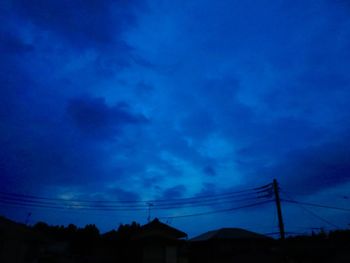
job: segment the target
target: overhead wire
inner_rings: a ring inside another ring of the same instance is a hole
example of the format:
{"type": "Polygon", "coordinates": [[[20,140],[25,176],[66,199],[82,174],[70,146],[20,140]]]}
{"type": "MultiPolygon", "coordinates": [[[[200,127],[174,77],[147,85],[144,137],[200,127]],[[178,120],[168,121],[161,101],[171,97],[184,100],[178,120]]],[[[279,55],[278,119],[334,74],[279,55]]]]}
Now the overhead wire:
{"type": "Polygon", "coordinates": [[[118,203],[122,204],[127,203],[151,203],[149,202],[160,203],[164,202],[166,203],[186,201],[191,201],[212,199],[219,198],[228,198],[237,196],[241,196],[248,195],[254,193],[260,193],[265,192],[264,188],[268,188],[271,184],[268,184],[263,186],[254,188],[237,191],[231,191],[223,194],[203,195],[191,197],[181,198],[168,199],[134,200],[98,200],[76,199],[69,199],[59,198],[45,197],[34,195],[22,194],[6,192],[0,191],[0,196],[11,196],[21,198],[54,201],[68,202],[93,203],[118,203]]]}
{"type": "MultiPolygon", "coordinates": [[[[55,209],[95,210],[96,211],[145,211],[148,207],[148,203],[125,203],[121,201],[116,202],[112,201],[69,199],[54,198],[31,195],[27,195],[12,193],[0,192],[0,203],[10,205],[26,207],[48,208],[55,209]]],[[[172,199],[165,200],[155,200],[152,209],[162,210],[165,209],[176,209],[194,207],[222,206],[228,203],[241,203],[254,200],[268,199],[270,196],[269,184],[261,187],[222,194],[198,197],[172,199]]]]}
{"type": "Polygon", "coordinates": [[[323,208],[337,210],[348,212],[350,212],[350,208],[345,208],[332,206],[320,204],[305,202],[298,201],[294,200],[286,199],[281,199],[282,201],[290,203],[300,204],[308,206],[318,207],[323,208]]]}
{"type": "Polygon", "coordinates": [[[161,217],[159,218],[168,219],[183,218],[187,217],[191,217],[207,215],[215,214],[219,213],[230,212],[232,211],[241,209],[246,208],[262,205],[273,201],[271,200],[267,200],[269,201],[265,201],[249,204],[236,207],[232,207],[227,209],[216,210],[207,212],[203,212],[197,213],[180,215],[170,216],[161,217]]]}
{"type": "MultiPolygon", "coordinates": [[[[284,191],[281,192],[286,195],[289,199],[282,199],[283,201],[293,203],[297,205],[305,211],[314,217],[319,219],[321,221],[336,228],[341,228],[338,225],[331,222],[325,218],[306,208],[304,205],[308,204],[304,202],[300,202],[295,200],[288,194],[284,191]]],[[[316,204],[307,203],[309,204],[307,205],[316,206],[316,204]]],[[[317,205],[318,207],[321,206],[324,208],[326,208],[322,206],[324,205],[317,205]]],[[[329,208],[331,207],[326,207],[329,208]]],[[[334,207],[333,208],[334,210],[334,207]]]]}
{"type": "Polygon", "coordinates": [[[332,226],[336,228],[341,228],[341,227],[333,223],[321,216],[320,216],[312,211],[306,208],[302,205],[299,206],[302,208],[310,214],[315,217],[327,224],[332,226]]]}
{"type": "MultiPolygon", "coordinates": [[[[144,209],[148,207],[147,205],[128,205],[130,206],[122,205],[109,205],[97,204],[89,205],[91,204],[69,203],[61,203],[46,202],[34,200],[27,200],[15,198],[0,197],[0,202],[5,203],[13,203],[25,205],[36,206],[40,205],[41,206],[59,206],[65,208],[85,208],[104,209],[126,210],[125,209],[131,210],[140,209],[144,209]]],[[[264,198],[265,200],[269,196],[261,196],[257,197],[253,197],[241,199],[218,200],[214,202],[192,203],[170,204],[159,204],[161,205],[153,204],[154,209],[161,209],[159,210],[166,209],[184,208],[193,207],[203,207],[210,206],[221,205],[229,203],[240,203],[253,200],[258,200],[264,198]]]]}

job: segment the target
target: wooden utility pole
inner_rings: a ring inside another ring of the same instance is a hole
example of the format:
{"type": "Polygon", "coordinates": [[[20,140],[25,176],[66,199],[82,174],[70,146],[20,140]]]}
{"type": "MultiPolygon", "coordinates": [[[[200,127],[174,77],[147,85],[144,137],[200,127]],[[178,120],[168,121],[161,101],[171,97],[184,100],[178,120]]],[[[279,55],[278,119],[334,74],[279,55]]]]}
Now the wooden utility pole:
{"type": "Polygon", "coordinates": [[[282,241],[283,240],[285,239],[285,235],[283,219],[282,215],[281,204],[279,193],[279,189],[277,180],[275,178],[273,181],[273,187],[275,196],[275,200],[277,209],[278,220],[279,226],[280,237],[282,241]]]}

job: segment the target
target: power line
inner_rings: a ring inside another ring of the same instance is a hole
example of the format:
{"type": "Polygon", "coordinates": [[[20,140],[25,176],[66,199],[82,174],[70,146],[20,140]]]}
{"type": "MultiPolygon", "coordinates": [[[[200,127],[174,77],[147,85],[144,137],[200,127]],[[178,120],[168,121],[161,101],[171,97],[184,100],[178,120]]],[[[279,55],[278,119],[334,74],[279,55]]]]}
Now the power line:
{"type": "Polygon", "coordinates": [[[205,206],[221,206],[234,203],[241,205],[237,206],[218,210],[213,210],[175,216],[163,217],[169,219],[199,216],[228,212],[241,209],[265,204],[272,201],[273,194],[272,183],[258,187],[237,191],[233,191],[220,194],[199,196],[173,199],[166,199],[142,201],[138,200],[122,200],[114,201],[108,200],[104,201],[100,200],[67,199],[46,197],[34,195],[3,192],[0,191],[0,203],[11,206],[20,207],[28,207],[41,208],[64,211],[79,212],[88,211],[109,212],[126,211],[131,212],[142,211],[144,212],[151,208],[147,205],[151,202],[156,210],[175,209],[185,209],[190,207],[197,208],[205,206]],[[264,200],[260,202],[250,203],[253,201],[259,201],[264,200]]]}
{"type": "Polygon", "coordinates": [[[306,211],[313,216],[326,223],[336,228],[341,228],[341,227],[337,225],[322,217],[317,214],[306,208],[302,205],[298,205],[306,211]]]}
{"type": "Polygon", "coordinates": [[[189,214],[174,216],[161,217],[161,218],[166,219],[182,218],[189,217],[200,216],[213,214],[229,212],[240,209],[252,207],[265,204],[273,201],[271,200],[267,201],[259,202],[255,203],[232,208],[226,209],[216,210],[207,212],[203,212],[199,213],[189,214]]]}
{"type": "Polygon", "coordinates": [[[20,202],[12,201],[5,201],[0,199],[0,203],[17,206],[20,207],[28,207],[43,208],[56,209],[69,210],[67,209],[74,211],[74,210],[79,211],[83,210],[100,211],[144,211],[147,209],[145,208],[132,208],[134,209],[128,208],[111,209],[107,208],[89,207],[80,207],[79,205],[61,206],[48,205],[38,204],[33,204],[20,202]]]}
{"type": "Polygon", "coordinates": [[[201,199],[208,199],[227,196],[232,196],[248,194],[255,193],[261,193],[266,192],[269,187],[271,187],[271,183],[263,186],[247,189],[236,191],[232,191],[225,193],[219,194],[203,195],[191,197],[171,199],[164,199],[142,200],[98,200],[76,199],[71,199],[55,198],[45,197],[34,195],[5,192],[0,191],[0,195],[5,195],[21,197],[26,198],[46,200],[57,201],[61,201],[84,202],[88,202],[86,203],[95,202],[118,203],[136,203],[159,202],[166,202],[181,201],[185,201],[201,199]]]}
{"type": "MultiPolygon", "coordinates": [[[[101,202],[87,203],[74,202],[67,200],[63,201],[42,201],[42,200],[10,196],[1,196],[0,194],[0,198],[4,201],[14,201],[26,203],[30,203],[46,205],[65,205],[63,206],[72,205],[77,205],[85,207],[95,207],[118,208],[129,207],[139,208],[146,207],[146,204],[120,204],[114,205],[109,203],[105,204],[102,200],[101,202]]],[[[266,198],[270,198],[270,194],[260,195],[256,195],[252,193],[243,198],[237,198],[241,196],[235,196],[229,197],[229,196],[218,198],[214,198],[206,200],[200,200],[184,202],[155,203],[153,204],[159,208],[166,207],[191,206],[203,206],[219,204],[227,202],[239,202],[251,200],[256,200],[266,198]]]]}
{"type": "Polygon", "coordinates": [[[324,218],[312,211],[308,209],[302,205],[301,204],[297,204],[298,206],[308,213],[322,221],[336,228],[341,228],[335,224],[324,218]]]}
{"type": "MultiPolygon", "coordinates": [[[[21,198],[4,196],[0,196],[0,199],[3,199],[5,201],[15,201],[27,203],[32,203],[48,205],[78,205],[85,207],[107,207],[111,208],[126,207],[132,207],[136,208],[141,207],[146,207],[146,204],[123,204],[119,205],[107,204],[106,206],[104,202],[102,202],[89,204],[69,201],[65,202],[61,202],[55,201],[56,202],[48,201],[42,201],[30,199],[21,198]]],[[[229,200],[224,200],[228,198],[217,198],[217,199],[197,201],[196,202],[168,203],[170,204],[165,203],[153,204],[159,207],[177,206],[196,205],[207,205],[220,203],[225,202],[237,202],[261,198],[265,198],[265,196],[261,196],[259,197],[249,197],[237,199],[230,198],[229,200]]]]}
{"type": "Polygon", "coordinates": [[[31,195],[18,194],[16,193],[0,192],[0,198],[9,200],[35,203],[39,203],[47,205],[51,205],[75,203],[80,203],[80,205],[84,205],[81,203],[94,204],[98,204],[100,207],[104,204],[116,204],[115,207],[119,206],[118,207],[126,206],[129,207],[146,207],[146,204],[150,202],[157,204],[157,206],[180,205],[188,204],[211,203],[209,202],[221,201],[225,199],[236,200],[238,201],[246,199],[243,197],[251,198],[255,197],[256,198],[263,198],[267,196],[269,189],[263,189],[268,187],[268,185],[261,187],[239,191],[232,192],[223,194],[212,195],[184,198],[161,200],[152,200],[142,201],[138,200],[128,201],[121,200],[117,201],[105,200],[93,200],[71,199],[54,198],[31,195]]]}
{"type": "MultiPolygon", "coordinates": [[[[297,205],[305,211],[312,215],[313,216],[326,223],[327,224],[328,224],[336,228],[340,228],[341,227],[337,225],[324,218],[321,216],[310,210],[305,207],[303,206],[305,205],[298,203],[294,203],[297,205]]],[[[292,200],[296,202],[295,200],[294,200],[287,194],[283,191],[284,194],[290,198],[290,200],[292,200]]]]}
{"type": "MultiPolygon", "coordinates": [[[[89,211],[110,212],[125,211],[132,212],[141,211],[145,211],[148,209],[144,208],[136,208],[131,209],[125,208],[113,209],[93,207],[89,207],[69,206],[56,206],[36,204],[25,204],[18,202],[13,201],[9,201],[3,202],[3,200],[0,200],[0,203],[5,203],[3,204],[8,205],[20,207],[30,207],[50,209],[65,211],[77,211],[75,212],[84,211],[89,211]]],[[[269,201],[265,201],[241,206],[227,209],[215,210],[213,211],[203,212],[192,214],[183,215],[166,217],[161,217],[164,218],[171,219],[198,216],[208,215],[212,214],[228,212],[239,209],[241,209],[255,206],[260,205],[271,202],[273,200],[267,200],[269,201]]]]}
{"type": "MultiPolygon", "coordinates": [[[[92,204],[68,203],[66,202],[62,203],[52,202],[33,200],[28,200],[19,198],[5,197],[0,197],[0,202],[10,204],[14,204],[35,207],[65,208],[81,209],[83,208],[103,210],[104,209],[109,210],[124,211],[139,210],[143,210],[147,208],[147,205],[112,205],[96,204],[90,205],[92,204]]],[[[264,198],[265,200],[269,196],[262,196],[260,197],[253,197],[241,199],[233,199],[223,200],[217,199],[216,201],[196,203],[190,203],[168,204],[155,204],[153,205],[156,210],[176,209],[180,208],[197,207],[205,207],[210,206],[221,205],[229,203],[240,203],[248,201],[257,200],[264,198]]]]}
{"type": "MultiPolygon", "coordinates": [[[[110,211],[106,211],[83,209],[77,209],[59,208],[59,209],[47,207],[41,208],[43,207],[29,207],[32,208],[36,208],[43,209],[54,212],[55,213],[59,212],[60,213],[65,213],[70,215],[73,213],[77,213],[86,215],[91,216],[95,216],[110,217],[111,214],[114,213],[118,215],[118,217],[121,217],[128,218],[131,213],[138,213],[136,214],[142,213],[142,214],[147,210],[133,211],[128,211],[125,213],[118,213],[121,211],[114,211],[116,210],[110,211]]],[[[28,208],[28,206],[22,205],[13,205],[5,203],[1,205],[5,206],[10,207],[14,209],[19,208],[28,208]]]]}
{"type": "Polygon", "coordinates": [[[319,204],[305,202],[295,201],[297,200],[282,199],[282,201],[292,203],[300,204],[308,206],[312,206],[317,207],[331,209],[343,211],[350,212],[350,209],[348,208],[344,208],[331,206],[327,205],[319,204]]]}
{"type": "MultiPolygon", "coordinates": [[[[31,207],[57,209],[84,210],[107,211],[145,211],[148,207],[148,203],[139,203],[142,201],[101,201],[91,200],[69,199],[54,198],[32,195],[27,195],[14,193],[0,192],[0,203],[10,205],[25,207],[31,207]]],[[[271,183],[263,186],[250,189],[215,195],[209,195],[198,197],[183,198],[163,200],[154,200],[152,203],[157,210],[176,209],[194,207],[192,208],[224,205],[228,203],[242,203],[254,200],[254,201],[271,198],[271,183]]]]}

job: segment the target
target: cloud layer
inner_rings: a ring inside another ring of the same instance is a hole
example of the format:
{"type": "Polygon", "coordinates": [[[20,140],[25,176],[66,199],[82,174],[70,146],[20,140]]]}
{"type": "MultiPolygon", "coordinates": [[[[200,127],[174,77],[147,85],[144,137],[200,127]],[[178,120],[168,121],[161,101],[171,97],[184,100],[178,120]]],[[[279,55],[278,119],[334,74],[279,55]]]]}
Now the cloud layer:
{"type": "Polygon", "coordinates": [[[31,193],[56,197],[61,195],[140,200],[159,198],[171,199],[208,193],[214,194],[233,189],[269,183],[273,178],[279,179],[283,187],[316,197],[320,193],[338,189],[349,183],[348,174],[350,170],[348,134],[350,127],[350,78],[348,72],[350,57],[350,10],[344,1],[274,1],[268,5],[263,1],[104,1],[16,1],[4,1],[0,10],[0,157],[1,191],[31,193]]]}

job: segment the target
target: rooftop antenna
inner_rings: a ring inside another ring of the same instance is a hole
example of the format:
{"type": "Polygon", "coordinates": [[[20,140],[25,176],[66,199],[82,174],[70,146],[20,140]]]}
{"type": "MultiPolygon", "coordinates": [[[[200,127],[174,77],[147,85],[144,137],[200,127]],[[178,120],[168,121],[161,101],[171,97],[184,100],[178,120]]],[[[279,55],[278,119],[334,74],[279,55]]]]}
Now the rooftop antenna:
{"type": "Polygon", "coordinates": [[[150,222],[151,220],[151,207],[155,206],[154,205],[153,203],[149,202],[147,202],[148,208],[148,216],[147,221],[150,222]]]}
{"type": "Polygon", "coordinates": [[[30,217],[31,217],[32,213],[30,212],[28,212],[25,220],[25,225],[28,225],[30,217]]]}

